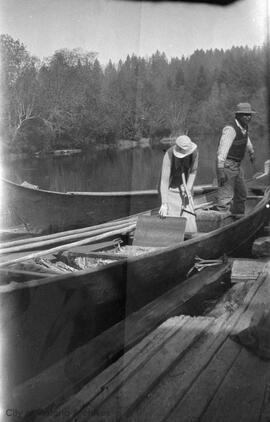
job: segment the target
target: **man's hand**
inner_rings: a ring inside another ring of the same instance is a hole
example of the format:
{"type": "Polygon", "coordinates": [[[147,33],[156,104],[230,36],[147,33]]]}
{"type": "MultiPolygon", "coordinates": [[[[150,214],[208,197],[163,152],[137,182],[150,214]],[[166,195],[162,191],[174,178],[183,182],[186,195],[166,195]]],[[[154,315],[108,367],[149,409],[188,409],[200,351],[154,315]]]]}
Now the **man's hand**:
{"type": "Polygon", "coordinates": [[[168,214],[168,205],[169,204],[165,203],[163,204],[162,204],[159,211],[159,215],[162,217],[166,217],[168,214]]]}
{"type": "Polygon", "coordinates": [[[187,195],[186,189],[185,189],[184,185],[180,185],[180,192],[182,197],[186,197],[187,195]]]}
{"type": "Polygon", "coordinates": [[[222,187],[225,183],[227,181],[227,177],[225,173],[223,168],[218,168],[217,171],[218,186],[222,187]]]}

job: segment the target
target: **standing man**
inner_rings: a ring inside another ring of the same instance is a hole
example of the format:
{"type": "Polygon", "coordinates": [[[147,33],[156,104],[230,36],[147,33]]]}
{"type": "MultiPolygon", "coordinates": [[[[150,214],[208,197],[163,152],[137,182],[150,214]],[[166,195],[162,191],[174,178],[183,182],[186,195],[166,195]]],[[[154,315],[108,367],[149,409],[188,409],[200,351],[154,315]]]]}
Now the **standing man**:
{"type": "Polygon", "coordinates": [[[197,146],[187,135],[182,135],[177,138],[174,146],[170,147],[165,154],[163,161],[162,168],[160,190],[162,204],[159,213],[161,217],[172,216],[178,217],[182,215],[182,216],[187,218],[186,231],[195,232],[197,229],[193,206],[191,206],[193,202],[191,194],[197,171],[198,163],[198,153],[197,146]]]}
{"type": "Polygon", "coordinates": [[[234,122],[230,125],[224,127],[222,133],[219,143],[217,155],[217,176],[218,182],[217,209],[221,211],[229,210],[237,217],[241,217],[245,212],[245,203],[247,195],[247,189],[244,180],[241,164],[247,149],[251,162],[254,163],[255,159],[253,146],[248,135],[248,125],[254,113],[249,103],[239,103],[236,109],[234,122]]]}

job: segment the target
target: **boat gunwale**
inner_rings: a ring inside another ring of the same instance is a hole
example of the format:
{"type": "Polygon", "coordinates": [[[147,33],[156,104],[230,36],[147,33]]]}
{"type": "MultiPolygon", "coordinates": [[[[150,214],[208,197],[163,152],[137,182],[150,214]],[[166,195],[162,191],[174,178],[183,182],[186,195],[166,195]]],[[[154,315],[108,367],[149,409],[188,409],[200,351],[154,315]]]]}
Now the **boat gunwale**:
{"type": "MultiPolygon", "coordinates": [[[[167,254],[175,250],[190,246],[206,239],[210,239],[221,234],[221,233],[238,225],[240,221],[245,222],[258,213],[263,211],[263,207],[265,207],[270,200],[270,189],[265,192],[263,197],[254,195],[250,198],[261,198],[253,210],[242,218],[209,232],[202,233],[198,236],[184,241],[180,243],[153,251],[146,252],[145,254],[120,258],[115,262],[109,263],[101,267],[84,270],[79,270],[75,272],[62,274],[53,276],[48,276],[48,278],[31,280],[20,283],[16,283],[16,286],[11,284],[0,286],[0,294],[5,293],[19,289],[33,287],[37,287],[57,281],[64,281],[76,277],[93,273],[99,273],[106,269],[106,270],[124,264],[132,263],[157,256],[165,253],[167,254]]],[[[88,282],[91,283],[92,279],[88,282]]]]}
{"type": "MultiPolygon", "coordinates": [[[[159,195],[159,189],[140,190],[128,191],[106,191],[102,192],[98,191],[97,192],[89,191],[83,191],[79,192],[75,191],[61,192],[57,191],[53,191],[37,188],[29,186],[24,186],[6,179],[5,178],[1,178],[2,181],[8,185],[12,185],[12,186],[21,190],[26,190],[30,192],[37,192],[43,194],[55,195],[64,196],[74,197],[78,196],[89,197],[115,197],[136,196],[159,195]]],[[[205,184],[201,185],[194,186],[195,192],[198,191],[198,193],[205,193],[213,191],[218,187],[210,184],[205,184]]]]}
{"type": "Polygon", "coordinates": [[[146,190],[128,191],[96,192],[91,191],[87,192],[66,192],[52,191],[33,187],[29,186],[24,186],[6,179],[5,178],[1,178],[2,181],[8,185],[11,185],[22,190],[27,190],[31,192],[36,192],[49,194],[53,195],[70,196],[70,197],[75,196],[111,196],[128,196],[147,195],[151,194],[155,195],[158,194],[158,190],[146,190]]]}

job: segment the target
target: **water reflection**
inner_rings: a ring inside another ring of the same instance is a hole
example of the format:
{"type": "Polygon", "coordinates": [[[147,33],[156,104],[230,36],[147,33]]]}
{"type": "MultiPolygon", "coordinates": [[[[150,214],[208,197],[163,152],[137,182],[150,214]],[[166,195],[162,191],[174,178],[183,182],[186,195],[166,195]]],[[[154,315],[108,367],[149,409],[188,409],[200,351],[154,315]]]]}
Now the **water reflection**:
{"type": "MultiPolygon", "coordinates": [[[[99,151],[93,150],[78,155],[63,157],[50,157],[22,159],[13,161],[6,159],[2,164],[2,173],[4,177],[20,184],[25,180],[44,189],[63,192],[72,191],[124,191],[135,190],[156,189],[159,182],[161,167],[164,151],[160,148],[136,148],[122,151],[112,150],[99,151]]],[[[196,139],[199,150],[199,166],[196,184],[211,183],[215,176],[215,165],[218,137],[210,137],[203,141],[196,139]]],[[[268,142],[267,137],[254,141],[257,158],[257,171],[263,170],[263,163],[269,157],[268,150],[268,142]]],[[[247,178],[251,177],[254,172],[246,156],[243,165],[247,178]]]]}

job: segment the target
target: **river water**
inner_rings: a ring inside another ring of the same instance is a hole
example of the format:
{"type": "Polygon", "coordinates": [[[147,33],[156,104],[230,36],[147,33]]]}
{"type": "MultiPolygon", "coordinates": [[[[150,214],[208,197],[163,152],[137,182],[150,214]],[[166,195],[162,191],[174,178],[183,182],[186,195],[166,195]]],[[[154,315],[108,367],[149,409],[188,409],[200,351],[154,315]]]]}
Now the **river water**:
{"type": "MultiPolygon", "coordinates": [[[[38,186],[42,189],[64,192],[71,191],[122,191],[154,189],[158,186],[164,152],[164,148],[152,147],[136,148],[125,150],[110,149],[106,150],[92,150],[71,156],[53,157],[49,156],[40,158],[14,159],[6,159],[1,163],[2,171],[2,176],[17,183],[28,182],[38,186]]],[[[218,137],[209,137],[208,139],[198,143],[199,155],[199,167],[195,184],[212,183],[215,176],[215,162],[218,137]]],[[[257,159],[255,169],[249,164],[248,156],[244,160],[243,165],[246,177],[250,178],[255,171],[263,171],[263,163],[269,156],[268,138],[264,137],[254,143],[257,159]]]]}

